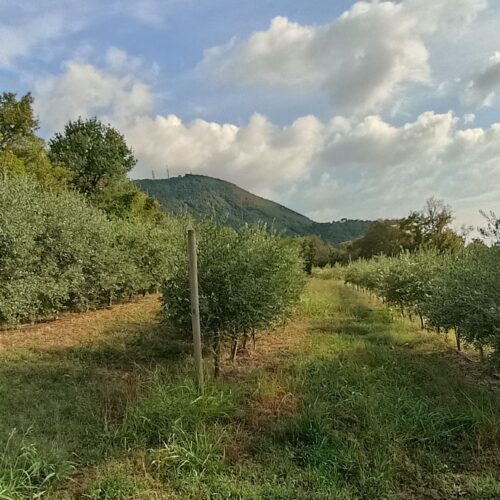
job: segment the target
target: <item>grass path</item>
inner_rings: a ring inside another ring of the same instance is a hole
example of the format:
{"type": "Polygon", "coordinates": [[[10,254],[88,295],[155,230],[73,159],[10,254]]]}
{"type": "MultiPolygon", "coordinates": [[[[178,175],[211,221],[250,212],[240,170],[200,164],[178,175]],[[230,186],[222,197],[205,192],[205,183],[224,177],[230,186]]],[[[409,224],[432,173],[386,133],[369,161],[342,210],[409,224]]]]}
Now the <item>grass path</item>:
{"type": "Polygon", "coordinates": [[[419,331],[417,326],[396,317],[374,300],[334,281],[311,280],[302,304],[302,315],[284,329],[260,336],[256,351],[241,352],[236,366],[224,365],[222,381],[209,383],[202,398],[197,397],[190,379],[189,345],[157,322],[157,297],[98,313],[68,318],[52,324],[29,328],[24,338],[21,331],[0,333],[0,446],[4,446],[13,428],[17,428],[0,463],[0,498],[26,498],[49,488],[48,498],[118,499],[123,498],[220,498],[267,499],[500,498],[500,405],[497,393],[453,355],[445,339],[419,331]]]}

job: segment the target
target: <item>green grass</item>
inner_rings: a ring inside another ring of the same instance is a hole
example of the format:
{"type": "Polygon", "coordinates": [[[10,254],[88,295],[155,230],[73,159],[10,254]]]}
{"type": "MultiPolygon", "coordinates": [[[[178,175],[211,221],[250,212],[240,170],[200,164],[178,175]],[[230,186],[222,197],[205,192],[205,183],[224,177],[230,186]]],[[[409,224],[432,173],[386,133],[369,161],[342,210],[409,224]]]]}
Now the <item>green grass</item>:
{"type": "Polygon", "coordinates": [[[41,454],[34,444],[29,442],[29,434],[18,436],[14,429],[7,438],[0,456],[0,499],[15,499],[32,498],[46,493],[53,482],[67,476],[72,471],[72,466],[69,462],[41,454]]]}
{"type": "Polygon", "coordinates": [[[438,335],[420,332],[416,324],[395,317],[378,302],[334,281],[313,279],[302,301],[302,316],[287,331],[270,334],[285,337],[300,329],[306,332],[286,353],[275,351],[269,339],[257,363],[245,362],[240,369],[226,368],[226,381],[209,382],[200,397],[190,378],[191,366],[184,342],[162,330],[152,316],[150,326],[111,333],[98,344],[62,350],[16,350],[0,355],[0,431],[5,447],[12,428],[18,428],[22,438],[10,437],[9,450],[0,461],[0,493],[7,483],[3,498],[23,498],[49,490],[47,498],[123,499],[127,498],[270,499],[496,498],[500,496],[500,405],[498,395],[469,375],[447,351],[449,346],[438,335]]]}
{"type": "Polygon", "coordinates": [[[83,496],[91,500],[116,500],[132,498],[138,493],[139,489],[137,482],[133,477],[122,475],[108,475],[89,482],[86,487],[83,496]]]}

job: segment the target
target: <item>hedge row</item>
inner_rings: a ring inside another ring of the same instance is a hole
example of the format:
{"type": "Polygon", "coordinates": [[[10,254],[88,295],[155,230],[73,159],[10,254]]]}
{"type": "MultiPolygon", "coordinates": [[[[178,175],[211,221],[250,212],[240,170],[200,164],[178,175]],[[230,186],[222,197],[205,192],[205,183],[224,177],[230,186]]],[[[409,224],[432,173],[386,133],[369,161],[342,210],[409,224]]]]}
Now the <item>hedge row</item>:
{"type": "Polygon", "coordinates": [[[432,251],[421,251],[413,254],[407,253],[397,257],[379,257],[366,261],[357,261],[348,266],[345,273],[345,281],[375,292],[390,304],[419,316],[424,326],[447,331],[453,329],[457,332],[457,345],[459,349],[462,338],[483,352],[484,345],[493,348],[495,357],[500,354],[500,246],[489,248],[482,244],[472,244],[459,252],[442,254],[432,251]]]}
{"type": "Polygon", "coordinates": [[[110,220],[103,213],[87,204],[83,197],[71,192],[51,193],[25,179],[0,179],[0,324],[11,324],[53,317],[62,311],[79,311],[99,307],[120,299],[158,289],[165,278],[171,275],[178,256],[179,223],[173,219],[156,226],[124,220],[110,220]]]}

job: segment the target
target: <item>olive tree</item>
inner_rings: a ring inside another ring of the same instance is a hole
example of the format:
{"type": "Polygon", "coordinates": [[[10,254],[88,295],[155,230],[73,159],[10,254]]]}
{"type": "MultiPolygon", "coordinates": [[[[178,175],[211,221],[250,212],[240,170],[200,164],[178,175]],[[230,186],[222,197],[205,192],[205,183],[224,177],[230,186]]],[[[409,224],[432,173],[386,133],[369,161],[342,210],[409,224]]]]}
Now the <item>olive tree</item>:
{"type": "Polygon", "coordinates": [[[142,221],[110,219],[102,212],[89,205],[81,194],[70,192],[53,193],[26,179],[9,177],[0,182],[0,323],[10,324],[56,316],[60,311],[76,311],[109,305],[114,299],[127,299],[136,294],[157,290],[172,273],[178,258],[178,243],[181,223],[165,217],[157,226],[142,221]]]}
{"type": "MultiPolygon", "coordinates": [[[[299,299],[304,283],[303,265],[299,246],[269,233],[262,227],[247,227],[238,232],[208,221],[197,225],[200,316],[204,341],[214,355],[214,375],[218,376],[221,347],[227,343],[232,344],[232,358],[236,355],[238,341],[258,329],[267,328],[284,319],[299,299]]],[[[163,292],[164,315],[181,329],[189,330],[190,318],[190,299],[187,262],[185,256],[171,279],[166,281],[163,292]]]]}
{"type": "Polygon", "coordinates": [[[348,266],[345,275],[346,282],[374,291],[390,304],[419,315],[423,326],[425,319],[428,326],[439,330],[455,330],[458,351],[463,339],[478,349],[483,359],[485,345],[494,349],[494,356],[498,357],[500,346],[500,247],[474,243],[465,248],[444,252],[434,249],[402,254],[391,258],[381,257],[365,261],[358,261],[348,266]]]}

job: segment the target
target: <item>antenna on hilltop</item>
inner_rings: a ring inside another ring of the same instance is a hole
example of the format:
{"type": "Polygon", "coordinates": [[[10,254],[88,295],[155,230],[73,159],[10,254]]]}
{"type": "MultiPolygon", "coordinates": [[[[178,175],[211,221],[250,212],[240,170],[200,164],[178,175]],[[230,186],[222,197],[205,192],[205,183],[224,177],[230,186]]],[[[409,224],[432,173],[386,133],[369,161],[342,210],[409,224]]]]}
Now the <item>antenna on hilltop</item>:
{"type": "Polygon", "coordinates": [[[154,181],[156,177],[155,176],[155,172],[156,171],[152,170],[152,178],[154,181]]]}
{"type": "Polygon", "coordinates": [[[167,174],[167,179],[170,179],[170,174],[168,165],[165,165],[166,170],[167,174]]]}

